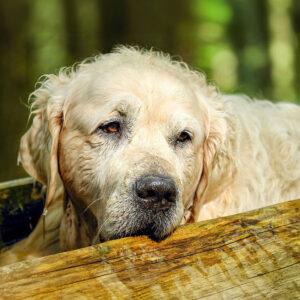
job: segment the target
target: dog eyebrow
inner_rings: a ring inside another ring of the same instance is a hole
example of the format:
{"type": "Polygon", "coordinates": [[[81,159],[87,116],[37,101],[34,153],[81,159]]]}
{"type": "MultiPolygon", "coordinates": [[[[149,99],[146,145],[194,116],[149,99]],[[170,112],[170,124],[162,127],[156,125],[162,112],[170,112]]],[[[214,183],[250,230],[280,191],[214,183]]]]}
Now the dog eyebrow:
{"type": "Polygon", "coordinates": [[[175,135],[185,130],[189,132],[194,139],[194,142],[198,143],[203,137],[203,129],[199,122],[194,118],[188,115],[182,114],[184,115],[177,115],[173,116],[173,127],[172,131],[173,135],[175,135]]]}
{"type": "Polygon", "coordinates": [[[127,116],[128,112],[128,107],[129,109],[128,105],[129,107],[128,103],[126,104],[123,102],[122,102],[118,104],[114,111],[118,113],[121,116],[127,116]]]}
{"type": "Polygon", "coordinates": [[[123,97],[120,97],[118,102],[115,106],[114,110],[118,112],[121,115],[125,115],[129,114],[132,109],[133,112],[133,110],[135,111],[138,106],[139,108],[138,101],[139,103],[138,98],[132,95],[127,95],[123,97]]]}
{"type": "Polygon", "coordinates": [[[89,131],[89,134],[93,134],[101,124],[108,120],[117,120],[121,118],[125,118],[130,114],[134,114],[136,105],[134,106],[131,102],[126,99],[122,98],[112,100],[110,101],[112,102],[107,105],[111,107],[107,110],[107,113],[99,118],[95,121],[92,127],[89,131]]]}

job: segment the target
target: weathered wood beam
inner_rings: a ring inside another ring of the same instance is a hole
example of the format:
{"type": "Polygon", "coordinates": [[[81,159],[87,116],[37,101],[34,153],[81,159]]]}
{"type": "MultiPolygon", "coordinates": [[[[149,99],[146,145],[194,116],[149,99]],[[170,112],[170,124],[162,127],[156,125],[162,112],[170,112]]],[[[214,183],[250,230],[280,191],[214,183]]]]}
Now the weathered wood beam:
{"type": "Polygon", "coordinates": [[[134,298],[143,299],[202,299],[242,299],[299,299],[300,295],[300,200],[295,200],[241,214],[183,226],[177,229],[171,237],[159,243],[154,242],[144,236],[120,239],[81,249],[17,263],[0,268],[0,295],[5,299],[87,299],[93,298],[114,299],[134,298]]]}
{"type": "Polygon", "coordinates": [[[4,247],[12,244],[27,236],[33,229],[36,225],[43,210],[46,190],[40,183],[34,182],[33,178],[27,177],[29,178],[24,178],[0,183],[0,249],[4,247]]]}

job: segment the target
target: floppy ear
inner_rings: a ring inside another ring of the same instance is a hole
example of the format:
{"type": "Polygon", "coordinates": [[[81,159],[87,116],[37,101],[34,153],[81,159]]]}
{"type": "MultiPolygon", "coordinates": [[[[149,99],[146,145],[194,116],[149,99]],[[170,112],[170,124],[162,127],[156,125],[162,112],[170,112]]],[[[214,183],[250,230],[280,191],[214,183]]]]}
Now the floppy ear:
{"type": "Polygon", "coordinates": [[[223,113],[213,108],[208,108],[207,112],[206,127],[206,136],[203,147],[203,167],[202,172],[198,186],[196,191],[192,209],[191,221],[197,222],[202,205],[206,203],[206,194],[210,181],[214,164],[216,160],[218,153],[220,153],[225,140],[227,129],[226,122],[223,113]]]}
{"type": "Polygon", "coordinates": [[[66,78],[62,78],[54,75],[47,75],[46,80],[42,83],[41,87],[31,94],[30,99],[34,100],[32,101],[31,112],[34,116],[32,124],[21,140],[18,160],[21,162],[25,170],[34,178],[47,186],[47,196],[44,211],[45,213],[54,196],[56,188],[56,182],[58,174],[58,145],[59,135],[63,120],[63,102],[64,104],[63,88],[66,83],[66,78]]]}

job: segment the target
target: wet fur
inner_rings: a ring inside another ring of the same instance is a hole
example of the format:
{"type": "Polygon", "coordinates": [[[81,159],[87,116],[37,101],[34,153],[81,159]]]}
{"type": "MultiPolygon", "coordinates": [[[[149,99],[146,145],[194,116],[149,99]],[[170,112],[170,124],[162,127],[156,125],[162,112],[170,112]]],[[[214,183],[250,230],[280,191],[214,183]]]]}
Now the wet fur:
{"type": "Polygon", "coordinates": [[[133,48],[119,47],[112,53],[98,56],[69,69],[62,69],[58,75],[47,75],[41,85],[31,96],[33,120],[32,126],[22,138],[20,148],[20,159],[25,170],[36,179],[48,186],[46,226],[46,240],[42,241],[42,219],[31,236],[1,255],[0,262],[4,264],[36,256],[41,256],[60,251],[74,249],[114,238],[145,233],[159,240],[169,235],[180,224],[208,219],[237,213],[300,197],[300,107],[289,103],[273,104],[267,101],[255,101],[239,95],[223,95],[213,86],[207,84],[204,75],[190,70],[184,63],[173,61],[165,54],[133,48]],[[178,198],[175,205],[166,213],[155,214],[140,207],[133,198],[131,188],[137,178],[147,174],[159,174],[169,176],[175,181],[178,191],[178,198]],[[100,124],[112,116],[114,111],[118,111],[118,118],[124,122],[125,131],[120,140],[105,136],[97,130],[100,124]],[[191,144],[176,146],[176,136],[187,127],[193,134],[191,144]]]}

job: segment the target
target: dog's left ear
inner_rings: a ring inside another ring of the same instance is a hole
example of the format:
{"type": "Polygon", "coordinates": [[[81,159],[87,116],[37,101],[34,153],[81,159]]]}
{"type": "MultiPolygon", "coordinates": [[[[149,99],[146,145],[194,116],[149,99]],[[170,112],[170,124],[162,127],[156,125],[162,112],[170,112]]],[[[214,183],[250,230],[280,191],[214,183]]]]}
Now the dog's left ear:
{"type": "Polygon", "coordinates": [[[42,84],[36,91],[32,93],[31,98],[33,101],[30,113],[34,115],[32,125],[22,138],[20,145],[19,158],[25,170],[34,178],[47,186],[47,196],[44,211],[45,213],[55,194],[58,174],[58,148],[59,136],[63,120],[63,107],[64,101],[63,90],[67,80],[63,80],[58,76],[52,75],[48,75],[46,80],[42,84]]]}
{"type": "Polygon", "coordinates": [[[197,222],[200,213],[201,207],[205,204],[207,200],[205,196],[209,185],[216,158],[222,149],[225,139],[227,131],[227,127],[224,115],[222,111],[210,106],[207,106],[207,115],[205,123],[206,123],[206,131],[202,154],[203,156],[203,165],[202,172],[195,195],[192,209],[192,213],[190,221],[197,222]]]}

